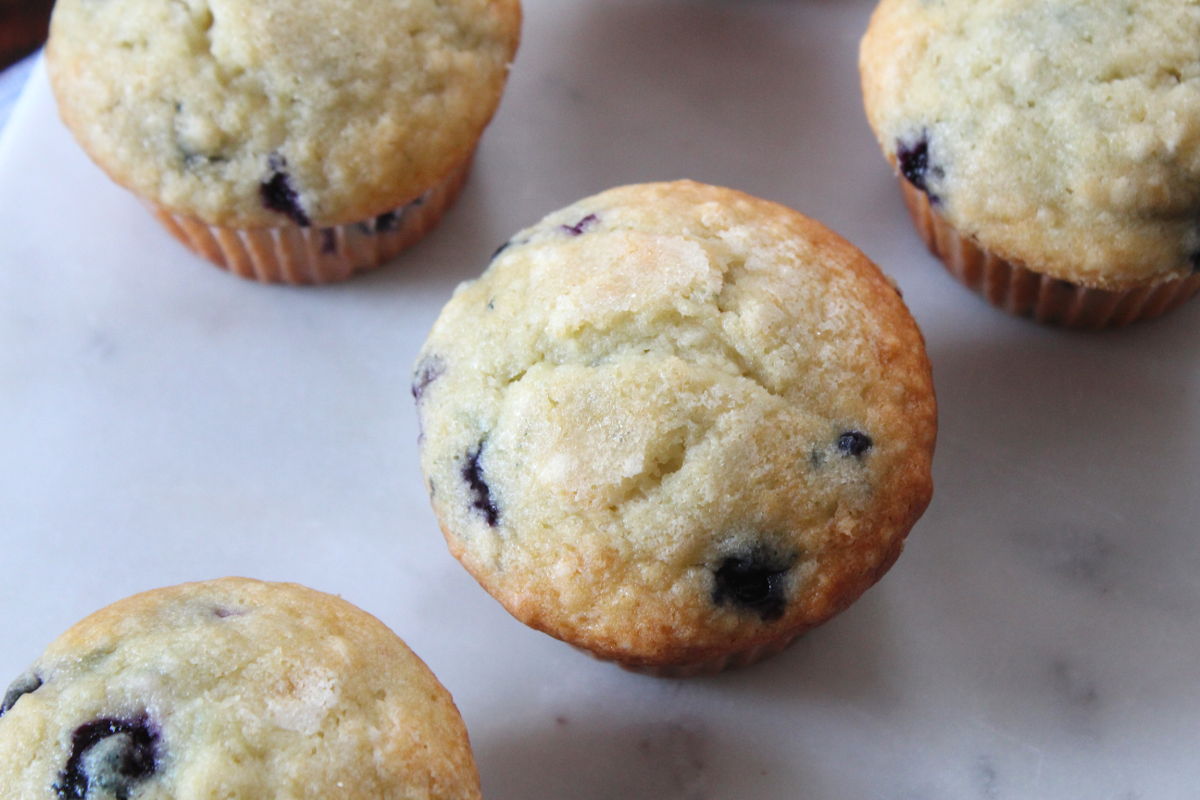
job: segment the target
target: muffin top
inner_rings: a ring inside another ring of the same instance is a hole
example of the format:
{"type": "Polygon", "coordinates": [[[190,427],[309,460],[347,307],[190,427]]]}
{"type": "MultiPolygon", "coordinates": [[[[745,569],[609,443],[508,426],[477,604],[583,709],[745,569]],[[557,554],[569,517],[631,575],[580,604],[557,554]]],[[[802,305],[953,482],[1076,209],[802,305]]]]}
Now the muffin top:
{"type": "Polygon", "coordinates": [[[882,0],[860,48],[866,112],[888,159],[917,187],[926,191],[938,212],[956,229],[997,255],[1041,273],[1095,288],[1122,290],[1186,275],[1200,265],[1200,49],[1200,5],[1172,0],[1054,2],[1018,0],[924,2],[920,0],[882,0]]]}
{"type": "Polygon", "coordinates": [[[378,215],[419,197],[467,159],[498,103],[519,36],[519,0],[386,0],[367,4],[345,0],[103,0],[59,0],[55,7],[48,50],[48,66],[62,116],[86,150],[116,181],[171,210],[211,224],[233,227],[342,224],[378,215]]]}
{"type": "Polygon", "coordinates": [[[224,798],[341,798],[345,800],[430,800],[479,798],[478,782],[464,727],[448,693],[415,655],[383,623],[341,599],[299,586],[232,578],[150,591],[115,603],[74,625],[7,691],[0,712],[0,796],[16,800],[216,800],[224,798]]]}
{"type": "Polygon", "coordinates": [[[422,420],[422,463],[435,510],[454,554],[519,620],[603,655],[635,666],[686,664],[768,642],[818,623],[850,603],[894,561],[904,537],[929,500],[936,408],[921,336],[894,288],[860,252],[823,226],[789,209],[735,191],[685,182],[618,187],[554,213],[505,244],[481,278],[460,286],[434,326],[416,367],[413,390],[422,420]]]}

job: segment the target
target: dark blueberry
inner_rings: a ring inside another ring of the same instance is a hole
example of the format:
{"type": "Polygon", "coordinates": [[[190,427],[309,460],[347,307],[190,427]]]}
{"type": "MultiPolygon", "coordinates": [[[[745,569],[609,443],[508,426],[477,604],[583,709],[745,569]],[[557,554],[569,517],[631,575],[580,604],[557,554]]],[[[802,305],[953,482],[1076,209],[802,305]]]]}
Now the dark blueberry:
{"type": "Polygon", "coordinates": [[[427,387],[444,374],[446,369],[444,360],[435,354],[422,359],[415,372],[411,389],[414,398],[419,404],[427,387]]]}
{"type": "Polygon", "coordinates": [[[584,217],[574,225],[561,225],[560,229],[574,236],[578,236],[584,233],[589,227],[598,222],[598,218],[596,214],[592,213],[584,217]]]}
{"type": "Polygon", "coordinates": [[[848,431],[841,434],[837,441],[837,448],[844,454],[856,457],[860,457],[873,447],[873,441],[870,436],[858,431],[848,431]]]}
{"type": "Polygon", "coordinates": [[[376,232],[386,232],[395,230],[399,226],[400,216],[396,211],[389,211],[376,216],[374,228],[376,232]]]}
{"type": "Polygon", "coordinates": [[[931,160],[930,144],[928,131],[924,129],[915,141],[897,143],[897,158],[901,173],[914,187],[926,193],[932,203],[940,203],[940,198],[929,188],[930,179],[938,180],[944,176],[944,170],[931,160]]]}
{"type": "Polygon", "coordinates": [[[917,189],[926,190],[926,175],[928,168],[928,142],[923,139],[910,147],[903,144],[899,145],[897,153],[901,172],[917,189]]]}
{"type": "Polygon", "coordinates": [[[369,235],[390,232],[399,229],[406,210],[422,205],[425,201],[425,195],[422,195],[399,209],[390,210],[364,221],[356,223],[356,227],[364,234],[369,235]]]}
{"type": "Polygon", "coordinates": [[[84,800],[92,787],[119,800],[127,800],[137,784],[149,778],[157,770],[158,752],[158,733],[151,727],[147,716],[143,714],[131,719],[109,718],[98,719],[80,726],[73,732],[71,755],[53,787],[61,800],[84,800]]]}
{"type": "Polygon", "coordinates": [[[41,677],[33,673],[27,673],[17,678],[8,688],[0,702],[0,718],[9,711],[22,696],[32,693],[43,685],[41,677]]]}
{"type": "Polygon", "coordinates": [[[183,160],[184,167],[189,170],[198,170],[209,165],[220,164],[224,163],[228,161],[228,157],[218,154],[211,154],[196,152],[189,149],[181,145],[178,148],[183,160]]]}
{"type": "Polygon", "coordinates": [[[271,171],[270,177],[260,185],[260,193],[263,204],[267,208],[285,215],[302,228],[310,225],[310,220],[300,203],[300,198],[286,171],[286,159],[277,153],[269,156],[268,165],[271,171]]]}
{"type": "Polygon", "coordinates": [[[185,168],[192,170],[197,170],[212,165],[227,163],[229,160],[228,156],[223,155],[219,153],[202,153],[192,151],[180,144],[179,149],[183,159],[185,168]]]}
{"type": "Polygon", "coordinates": [[[718,605],[729,604],[742,609],[754,612],[764,621],[774,621],[783,615],[787,603],[786,588],[786,576],[794,559],[785,559],[761,549],[756,549],[747,553],[726,557],[714,572],[715,582],[712,594],[712,601],[718,605]]]}
{"type": "Polygon", "coordinates": [[[337,248],[336,230],[332,228],[325,228],[321,230],[321,252],[324,254],[332,254],[336,252],[337,248]]]}
{"type": "Polygon", "coordinates": [[[490,257],[489,262],[494,260],[503,252],[513,244],[512,240],[508,240],[495,249],[490,257]]]}
{"type": "Polygon", "coordinates": [[[467,453],[467,458],[462,470],[462,475],[474,496],[471,504],[473,508],[481,512],[490,528],[498,525],[499,511],[491,495],[490,488],[483,475],[483,470],[480,461],[485,442],[481,442],[474,450],[467,453]]]}

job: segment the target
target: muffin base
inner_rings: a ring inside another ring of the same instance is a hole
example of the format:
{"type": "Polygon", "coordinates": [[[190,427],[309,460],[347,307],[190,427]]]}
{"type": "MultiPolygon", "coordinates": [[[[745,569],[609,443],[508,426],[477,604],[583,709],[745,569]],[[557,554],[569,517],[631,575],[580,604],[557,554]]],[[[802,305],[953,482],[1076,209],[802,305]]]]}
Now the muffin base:
{"type": "Polygon", "coordinates": [[[575,645],[575,649],[599,660],[613,663],[628,671],[653,677],[670,678],[686,678],[712,676],[730,670],[750,666],[780,653],[789,647],[801,634],[795,634],[790,636],[756,645],[752,647],[735,651],[701,661],[683,664],[650,665],[628,662],[575,645]]]}
{"type": "Polygon", "coordinates": [[[1029,317],[1039,322],[1077,329],[1098,329],[1124,326],[1134,322],[1155,318],[1183,304],[1200,290],[1200,273],[1123,290],[1108,290],[1088,287],[1034,272],[1021,265],[1001,258],[981,248],[969,238],[961,235],[934,210],[926,194],[901,177],[900,182],[905,202],[917,230],[929,249],[960,282],[984,297],[992,305],[1017,316],[1029,317]]]}
{"type": "MultiPolygon", "coordinates": [[[[712,676],[730,670],[750,666],[782,652],[807,631],[835,616],[851,604],[861,593],[856,594],[830,614],[817,621],[753,645],[723,653],[706,652],[692,655],[691,659],[653,663],[651,658],[627,657],[621,650],[590,647],[561,631],[521,613],[521,609],[513,606],[503,595],[496,593],[485,579],[464,556],[457,537],[451,535],[445,523],[439,519],[439,526],[451,553],[485,591],[518,621],[531,628],[568,645],[578,652],[600,661],[610,663],[630,672],[661,678],[686,678],[712,676]]],[[[871,584],[877,581],[895,562],[900,552],[899,547],[879,568],[871,584]]]]}
{"type": "Polygon", "coordinates": [[[434,227],[458,196],[469,172],[472,159],[468,158],[444,180],[415,199],[387,213],[361,221],[328,227],[304,227],[289,225],[271,228],[234,228],[210,225],[153,204],[150,209],[172,235],[197,254],[240,277],[267,283],[310,285],[336,282],[381,265],[418,241],[434,227]]]}

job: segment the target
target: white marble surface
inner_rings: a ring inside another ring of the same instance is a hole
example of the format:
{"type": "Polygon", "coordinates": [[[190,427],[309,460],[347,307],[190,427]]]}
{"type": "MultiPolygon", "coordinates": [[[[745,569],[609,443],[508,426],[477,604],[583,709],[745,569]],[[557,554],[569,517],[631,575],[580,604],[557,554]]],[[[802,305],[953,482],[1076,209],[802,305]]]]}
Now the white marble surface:
{"type": "Polygon", "coordinates": [[[40,67],[0,144],[0,606],[4,620],[0,675],[16,675],[65,626],[99,606],[140,589],[231,573],[294,580],[344,595],[394,626],[453,690],[470,728],[489,800],[959,798],[1183,798],[1200,796],[1196,743],[1200,736],[1200,359],[1196,345],[1200,302],[1158,322],[1100,336],[1066,333],[1001,316],[958,287],[921,248],[860,112],[854,58],[871,0],[740,1],[528,0],[524,46],[462,202],[429,239],[387,269],[341,286],[310,290],[256,286],[232,278],[189,255],[83,157],[56,119],[40,67]],[[942,408],[936,498],[895,569],[852,609],[765,665],[712,679],[671,682],[629,675],[515,623],[447,556],[420,485],[408,373],[421,339],[455,283],[478,273],[496,244],[546,211],[615,183],[686,176],[739,187],[816,215],[857,243],[898,280],[928,339],[942,408]]]}

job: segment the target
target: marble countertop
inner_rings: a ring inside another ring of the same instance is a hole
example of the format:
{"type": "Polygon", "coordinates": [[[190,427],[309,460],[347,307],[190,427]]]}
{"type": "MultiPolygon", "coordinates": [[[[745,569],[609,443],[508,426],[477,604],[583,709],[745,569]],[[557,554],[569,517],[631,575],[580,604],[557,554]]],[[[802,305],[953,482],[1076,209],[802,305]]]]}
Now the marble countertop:
{"type": "Polygon", "coordinates": [[[88,163],[58,121],[39,65],[0,142],[0,540],[1,675],[15,676],[67,625],[109,601],[146,588],[230,573],[293,581],[340,594],[382,618],[411,644],[453,692],[468,723],[489,800],[943,799],[1196,798],[1200,731],[1200,356],[1196,344],[1200,301],[1160,321],[1104,334],[1067,333],[1003,316],[960,288],[921,247],[860,111],[855,51],[872,1],[528,0],[524,43],[506,96],[460,203],[429,238],[388,268],[342,285],[314,290],[261,286],[234,279],[183,251],[134,200],[88,163]],[[942,411],[934,500],[894,570],[847,612],[763,665],[710,679],[669,681],[637,676],[591,659],[510,619],[447,554],[422,491],[408,373],[424,334],[457,282],[478,275],[494,246],[547,211],[614,184],[679,176],[732,186],[788,204],[834,226],[896,278],[927,337],[942,411]]]}

